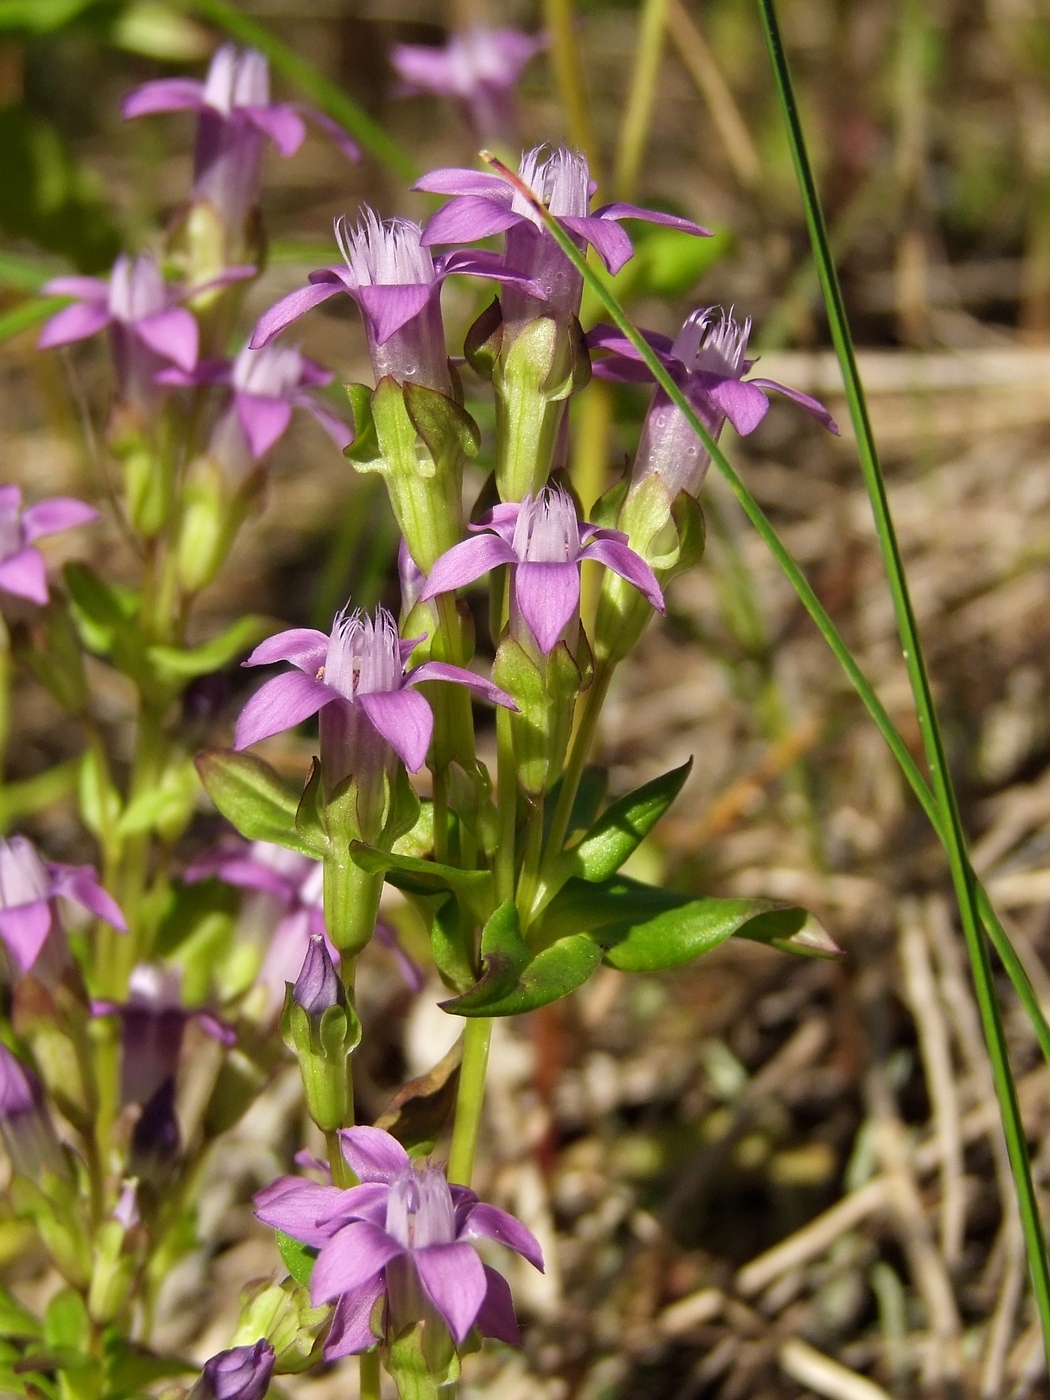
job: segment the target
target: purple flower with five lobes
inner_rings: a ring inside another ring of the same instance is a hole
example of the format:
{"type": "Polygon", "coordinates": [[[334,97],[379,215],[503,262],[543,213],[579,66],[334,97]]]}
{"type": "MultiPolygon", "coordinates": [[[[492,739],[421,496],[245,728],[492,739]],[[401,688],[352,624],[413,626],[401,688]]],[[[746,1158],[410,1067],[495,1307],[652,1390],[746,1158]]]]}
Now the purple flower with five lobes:
{"type": "Polygon", "coordinates": [[[252,1344],[236,1347],[219,1353],[205,1363],[201,1376],[190,1391],[187,1400],[262,1400],[267,1392],[275,1363],[274,1349],[265,1339],[252,1344]]]}
{"type": "Polygon", "coordinates": [[[510,139],[516,128],[514,90],[527,63],[548,44],[544,35],[530,35],[513,28],[475,25],[460,34],[453,34],[444,46],[397,44],[390,51],[390,62],[401,79],[400,96],[426,92],[455,100],[478,137],[510,139]]]}
{"type": "Polygon", "coordinates": [[[73,866],[42,861],[33,843],[26,837],[16,835],[0,842],[0,938],[18,969],[26,973],[33,968],[51,932],[62,927],[54,902],[57,897],[68,899],[123,932],[126,926],[122,913],[109,894],[100,887],[95,870],[89,866],[73,866]]]}
{"type": "Polygon", "coordinates": [[[462,684],[492,702],[515,710],[513,699],[491,682],[451,663],[429,661],[406,672],[405,663],[422,638],[400,640],[393,616],[381,606],[374,620],[357,612],[339,612],[329,636],[312,629],[291,629],[271,637],[258,646],[243,665],[252,666],[288,661],[297,669],[268,680],[248,702],[236,723],[235,750],[294,727],[314,714],[321,713],[323,750],[326,711],[334,708],[333,720],[345,720],[349,729],[362,714],[374,736],[390,746],[413,773],[424,765],[433,727],[433,717],[428,701],[413,688],[426,681],[448,681],[462,684]]]}
{"type": "MultiPolygon", "coordinates": [[[[505,231],[505,259],[507,266],[539,283],[543,291],[539,299],[526,288],[508,289],[503,308],[505,322],[515,323],[547,312],[559,316],[579,313],[583,279],[547,231],[535,209],[500,174],[446,167],[427,174],[412,188],[454,197],[428,220],[422,241],[427,245],[471,243],[505,231]]],[[[590,212],[590,201],[595,189],[585,157],[562,146],[551,148],[540,146],[523,154],[518,174],[582,250],[590,243],[611,273],[619,271],[633,254],[632,242],[618,221],[630,218],[663,225],[699,236],[710,236],[710,231],[687,219],[616,201],[590,212]]]]}
{"type": "Polygon", "coordinates": [[[385,1296],[387,1323],[394,1334],[419,1319],[419,1287],[445,1322],[458,1346],[475,1324],[483,1334],[516,1345],[521,1341],[508,1285],[502,1275],[481,1262],[472,1243],[481,1238],[492,1239],[516,1251],[542,1272],[542,1249],[531,1232],[509,1213],[483,1202],[467,1187],[449,1184],[441,1168],[414,1164],[398,1141],[389,1134],[376,1128],[358,1127],[339,1132],[343,1154],[361,1184],[346,1190],[298,1178],[282,1177],[254,1196],[258,1219],[319,1250],[310,1284],[312,1304],[337,1303],[324,1353],[328,1360],[369,1349],[377,1340],[369,1322],[378,1301],[385,1296]]]}
{"type": "Polygon", "coordinates": [[[49,601],[45,562],[39,550],[32,546],[36,539],[100,519],[99,511],[75,498],[58,497],[46,499],[22,509],[22,490],[16,485],[0,485],[0,591],[43,606],[49,601]]]}
{"type": "Polygon", "coordinates": [[[658,611],[664,612],[663,594],[650,566],[629,547],[625,533],[579,522],[572,498],[560,487],[545,487],[534,497],[527,496],[522,502],[499,504],[471,528],[475,536],[454,546],[436,561],[421,595],[422,601],[468,584],[502,564],[514,565],[513,594],[515,605],[543,653],[548,655],[579,609],[581,560],[594,559],[633,584],[658,611]]]}
{"type": "MultiPolygon", "coordinates": [[[[770,390],[792,399],[836,435],[839,430],[834,420],[816,399],[766,378],[743,379],[756,361],[745,358],[752,319],[740,323],[719,307],[694,310],[674,340],[650,331],[642,333],[716,440],[727,419],[742,436],[754,431],[768,411],[770,390]]],[[[663,390],[658,387],[645,421],[634,468],[635,480],[656,472],[675,496],[680,489],[696,496],[710,463],[709,454],[682,415],[663,390]]],[[[635,348],[616,327],[602,323],[587,334],[586,341],[591,352],[603,352],[605,357],[591,362],[594,376],[622,382],[652,382],[652,375],[635,348]]]]}
{"type": "Polygon", "coordinates": [[[343,451],[353,439],[346,424],[319,404],[312,391],[331,382],[332,373],[291,346],[268,346],[255,350],[246,344],[232,361],[203,361],[191,372],[175,367],[161,372],[156,378],[161,384],[183,386],[203,384],[229,387],[231,399],[212,432],[208,450],[222,463],[237,466],[247,454],[255,464],[272,448],[288,428],[294,408],[303,408],[312,414],[343,451]]]}
{"type": "Polygon", "coordinates": [[[271,102],[268,63],[265,55],[251,48],[240,52],[231,44],[224,44],[214,53],[205,82],[186,78],[164,79],[146,83],[127,96],[122,106],[125,119],[186,109],[198,113],[194,167],[194,197],[209,201],[230,228],[240,230],[258,199],[262,158],[266,140],[272,141],[282,156],[292,156],[305,139],[304,113],[329,133],[349,160],[359,160],[359,148],[341,128],[314,109],[271,102]]]}
{"type": "Polygon", "coordinates": [[[371,209],[365,208],[355,229],[341,216],[335,223],[335,237],[346,266],[317,269],[309,275],[309,285],[284,297],[261,317],[249,344],[261,348],[307,311],[339,293],[349,294],[361,310],[376,380],[390,374],[399,382],[412,381],[448,394],[450,388],[445,341],[440,312],[440,290],[445,278],[455,272],[524,285],[539,294],[537,285],[504,266],[504,259],[492,252],[457,250],[435,257],[423,243],[421,226],[406,219],[380,220],[371,209]]]}

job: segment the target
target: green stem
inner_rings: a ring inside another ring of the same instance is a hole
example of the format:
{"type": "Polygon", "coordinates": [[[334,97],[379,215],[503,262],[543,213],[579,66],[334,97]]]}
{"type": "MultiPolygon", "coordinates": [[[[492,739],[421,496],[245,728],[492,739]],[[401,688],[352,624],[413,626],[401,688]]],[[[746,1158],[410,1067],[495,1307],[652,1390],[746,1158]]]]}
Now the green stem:
{"type": "Polygon", "coordinates": [[[499,842],[495,858],[495,881],[497,902],[501,904],[513,896],[516,871],[517,771],[514,753],[510,714],[501,706],[496,712],[497,742],[497,810],[499,842]]]}
{"type": "Polygon", "coordinates": [[[543,853],[544,824],[544,804],[542,798],[529,802],[524,855],[516,893],[516,901],[523,935],[526,934],[535,902],[543,853]]]}
{"type": "Polygon", "coordinates": [[[373,1351],[360,1354],[359,1358],[360,1374],[360,1400],[380,1400],[381,1392],[381,1383],[380,1360],[378,1352],[373,1351]]]}
{"type": "Polygon", "coordinates": [[[573,737],[547,842],[547,851],[554,856],[560,851],[567,835],[578,788],[592,744],[613,672],[613,664],[606,662],[598,665],[590,687],[585,693],[582,711],[573,737]]]}
{"type": "Polygon", "coordinates": [[[492,1023],[491,1018],[471,1018],[465,1020],[463,1058],[461,1064],[454,1126],[448,1168],[449,1182],[470,1186],[481,1123],[492,1023]]]}
{"type": "Polygon", "coordinates": [[[338,1130],[332,1130],[325,1133],[325,1139],[332,1179],[334,1186],[345,1189],[358,1185],[358,1179],[344,1157],[338,1130]]]}
{"type": "Polygon", "coordinates": [[[445,769],[437,769],[433,774],[432,789],[433,811],[434,857],[440,863],[446,863],[448,855],[448,808],[447,773],[445,769]]]}
{"type": "Polygon", "coordinates": [[[989,951],[980,927],[981,893],[969,860],[957,798],[952,783],[918,631],[855,356],[849,325],[795,97],[773,0],[758,0],[760,11],[828,315],[858,445],[860,461],[871,504],[920,727],[935,802],[970,961],[980,1016],[990,1058],[1018,1201],[1033,1285],[1047,1353],[1050,1360],[1050,1270],[1031,1173],[1025,1134],[1009,1060],[1008,1047],[997,1002],[989,951]]]}
{"type": "Polygon", "coordinates": [[[633,77],[621,129],[613,180],[614,197],[618,200],[629,200],[633,197],[648,138],[661,58],[668,0],[644,0],[638,31],[633,77]]]}

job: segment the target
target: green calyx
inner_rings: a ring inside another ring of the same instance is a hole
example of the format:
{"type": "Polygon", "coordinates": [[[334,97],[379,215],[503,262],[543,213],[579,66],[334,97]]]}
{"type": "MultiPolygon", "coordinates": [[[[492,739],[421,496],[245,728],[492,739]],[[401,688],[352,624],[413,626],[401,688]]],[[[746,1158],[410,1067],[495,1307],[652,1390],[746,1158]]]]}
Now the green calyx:
{"type": "Polygon", "coordinates": [[[322,1131],[329,1132],[344,1126],[352,1118],[352,1092],[350,1080],[350,1057],[361,1039],[361,1025],[353,1007],[348,1004],[330,1006],[319,1016],[311,1016],[303,1006],[294,1001],[292,986],[288,984],[280,1025],[282,1037],[299,1062],[308,1110],[313,1120],[322,1131]]]}

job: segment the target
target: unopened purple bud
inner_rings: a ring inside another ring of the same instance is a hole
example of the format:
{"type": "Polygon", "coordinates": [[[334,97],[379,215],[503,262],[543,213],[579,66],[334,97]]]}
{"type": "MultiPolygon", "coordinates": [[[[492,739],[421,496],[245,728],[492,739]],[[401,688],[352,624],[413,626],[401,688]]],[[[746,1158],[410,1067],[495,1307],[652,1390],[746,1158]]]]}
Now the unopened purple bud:
{"type": "Polygon", "coordinates": [[[14,1171],[19,1174],[36,1179],[44,1168],[66,1176],[67,1167],[45,1103],[41,1084],[35,1074],[0,1042],[0,1132],[14,1171]]]}
{"type": "Polygon", "coordinates": [[[127,1232],[139,1224],[141,1219],[138,1204],[138,1182],[133,1179],[127,1179],[124,1184],[119,1199],[111,1215],[127,1232]]]}
{"type": "Polygon", "coordinates": [[[327,949],[325,937],[321,934],[313,934],[310,939],[308,949],[293,989],[294,1002],[303,1007],[311,1019],[320,1018],[331,1006],[346,1005],[341,983],[327,949]]]}
{"type": "Polygon", "coordinates": [[[205,1363],[201,1376],[190,1392],[186,1400],[261,1400],[266,1395],[275,1363],[274,1349],[266,1340],[260,1340],[253,1345],[236,1347],[218,1354],[205,1363]]]}

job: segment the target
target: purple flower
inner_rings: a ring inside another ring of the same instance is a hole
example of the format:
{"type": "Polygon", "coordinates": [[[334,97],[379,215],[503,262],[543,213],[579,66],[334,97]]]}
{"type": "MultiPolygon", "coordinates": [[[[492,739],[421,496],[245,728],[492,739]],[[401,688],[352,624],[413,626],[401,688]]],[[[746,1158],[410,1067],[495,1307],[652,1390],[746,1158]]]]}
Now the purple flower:
{"type": "Polygon", "coordinates": [[[45,563],[41,553],[31,545],[38,538],[100,519],[99,513],[92,507],[76,499],[63,497],[49,498],[22,509],[22,493],[17,485],[0,485],[0,591],[45,606],[49,599],[45,563]]]}
{"type": "Polygon", "coordinates": [[[183,78],[147,82],[124,99],[123,114],[125,118],[189,109],[198,113],[194,169],[193,198],[209,201],[229,228],[239,233],[259,197],[261,163],[266,140],[271,140],[283,157],[296,153],[306,133],[300,112],[305,112],[332,135],[349,160],[359,160],[360,150],[342,129],[318,112],[271,101],[267,58],[252,48],[239,52],[233,44],[225,44],[214,53],[205,82],[183,78]]]}
{"type": "Polygon", "coordinates": [[[126,924],[120,910],[108,893],[99,886],[97,874],[92,867],[43,862],[32,842],[23,836],[16,835],[7,840],[0,840],[0,937],[18,969],[25,973],[33,968],[52,930],[61,928],[54,902],[57,897],[69,899],[121,931],[126,931],[126,924]]]}
{"type": "MultiPolygon", "coordinates": [[[[454,197],[428,221],[423,237],[425,245],[473,242],[506,231],[505,264],[540,284],[541,297],[525,288],[508,287],[504,296],[504,322],[515,326],[546,312],[560,318],[579,313],[583,280],[547,231],[535,209],[498,174],[449,167],[428,173],[413,188],[454,197]]],[[[618,221],[630,218],[666,225],[699,236],[709,236],[709,231],[689,220],[620,202],[608,204],[590,213],[590,200],[594,190],[585,156],[561,146],[551,148],[540,146],[523,154],[518,173],[581,248],[592,245],[610,271],[616,273],[633,255],[632,243],[618,221]]]]}
{"type": "Polygon", "coordinates": [[[265,1339],[250,1345],[239,1346],[219,1353],[204,1364],[201,1376],[189,1393],[187,1400],[262,1400],[268,1389],[275,1362],[274,1349],[265,1339]]]}
{"type": "MultiPolygon", "coordinates": [[[[689,316],[674,341],[650,331],[644,334],[713,437],[718,437],[727,419],[742,436],[754,431],[768,410],[768,391],[774,391],[791,398],[836,435],[837,425],[818,400],[766,378],[742,379],[755,362],[744,357],[751,328],[750,317],[741,324],[719,307],[696,310],[689,316]]],[[[694,496],[698,494],[710,462],[709,454],[682,415],[661,388],[657,390],[644,423],[634,470],[635,481],[656,472],[674,496],[682,489],[694,496]]],[[[607,352],[607,358],[593,362],[594,375],[623,382],[653,379],[637,351],[616,327],[600,323],[585,338],[591,350],[607,352]]]]}
{"type": "Polygon", "coordinates": [[[521,502],[496,505],[471,531],[482,532],[454,546],[435,563],[421,596],[423,600],[468,584],[502,563],[514,566],[513,594],[516,605],[542,652],[548,655],[578,611],[580,592],[579,561],[593,558],[633,584],[658,611],[665,610],[661,590],[651,568],[629,546],[623,532],[579,523],[573,501],[561,487],[545,487],[536,497],[527,497],[521,502]]]}
{"type": "Polygon", "coordinates": [[[504,1278],[479,1260],[472,1243],[485,1236],[515,1250],[542,1272],[542,1250],[531,1232],[507,1212],[482,1202],[466,1187],[449,1184],[442,1169],[414,1163],[394,1137],[377,1128],[357,1127],[339,1133],[343,1154],[361,1184],[347,1190],[291,1177],[280,1178],[255,1196],[256,1214],[263,1221],[319,1250],[311,1281],[312,1304],[336,1302],[336,1312],[324,1352],[328,1359],[366,1350],[376,1343],[369,1321],[379,1299],[386,1297],[386,1328],[393,1336],[420,1318],[421,1304],[429,1303],[443,1319],[458,1346],[476,1324],[483,1334],[514,1344],[521,1342],[510,1293],[504,1278]]]}
{"type": "Polygon", "coordinates": [[[356,228],[351,229],[344,215],[335,221],[335,236],[346,266],[323,268],[310,273],[308,286],[286,296],[262,316],[249,343],[257,348],[265,345],[308,310],[342,291],[351,296],[361,309],[376,379],[391,375],[399,382],[412,381],[448,394],[450,389],[444,334],[440,312],[440,288],[445,278],[455,272],[525,284],[539,291],[527,278],[521,280],[495,253],[458,250],[434,258],[422,241],[421,226],[405,219],[380,220],[372,210],[365,207],[356,228]]]}
{"type": "Polygon", "coordinates": [[[479,139],[512,140],[516,131],[515,88],[528,62],[547,45],[544,35],[531,36],[517,29],[474,25],[463,33],[452,35],[444,46],[397,44],[389,51],[392,65],[402,81],[401,92],[406,95],[424,91],[455,100],[479,139]]]}
{"type": "Polygon", "coordinates": [[[290,346],[269,346],[256,350],[245,345],[233,361],[202,361],[192,372],[174,368],[160,372],[158,382],[169,385],[211,384],[229,387],[232,397],[211,432],[207,452],[236,480],[244,478],[286,431],[295,407],[306,409],[316,418],[343,451],[353,439],[345,423],[320,405],[311,391],[332,381],[331,373],[290,346]]]}
{"type": "Polygon", "coordinates": [[[42,1085],[36,1075],[0,1041],[0,1131],[13,1171],[38,1181],[42,1170],[46,1168],[62,1175],[68,1175],[68,1167],[57,1138],[45,1103],[42,1085]]]}
{"type": "Polygon", "coordinates": [[[117,1015],[122,1023],[122,1095],[125,1103],[149,1104],[164,1086],[175,1082],[186,1024],[195,1018],[204,1030],[227,1046],[236,1039],[232,1030],[204,1009],[184,1007],[180,995],[180,974],[175,970],[152,964],[141,964],[132,971],[127,1001],[119,1003],[99,999],[92,1002],[92,1011],[95,1016],[117,1015]]]}
{"type": "MultiPolygon", "coordinates": [[[[54,278],[42,287],[45,294],[74,297],[73,304],[63,308],[45,323],[38,341],[39,348],[50,348],[85,339],[108,327],[121,399],[149,412],[157,405],[158,393],[155,382],[157,374],[171,363],[188,372],[197,365],[199,338],[197,319],[186,309],[175,304],[179,297],[165,282],[158,262],[148,254],[133,259],[121,254],[108,280],[77,276],[54,278]]],[[[231,269],[226,279],[244,276],[246,269],[231,269]]]]}
{"type": "Polygon", "coordinates": [[[494,684],[461,667],[441,662],[427,662],[406,672],[405,662],[421,638],[401,641],[392,614],[380,606],[374,621],[358,612],[337,614],[330,637],[312,629],[292,629],[275,635],[259,645],[243,665],[250,666],[289,661],[296,669],[267,681],[246,705],[236,725],[235,746],[238,750],[290,728],[320,711],[322,758],[325,762],[326,728],[332,737],[342,731],[334,746],[346,753],[379,740],[393,749],[410,771],[417,772],[424,765],[433,727],[433,717],[428,701],[413,688],[424,682],[441,680],[461,683],[493,702],[514,709],[514,701],[494,684]]]}

